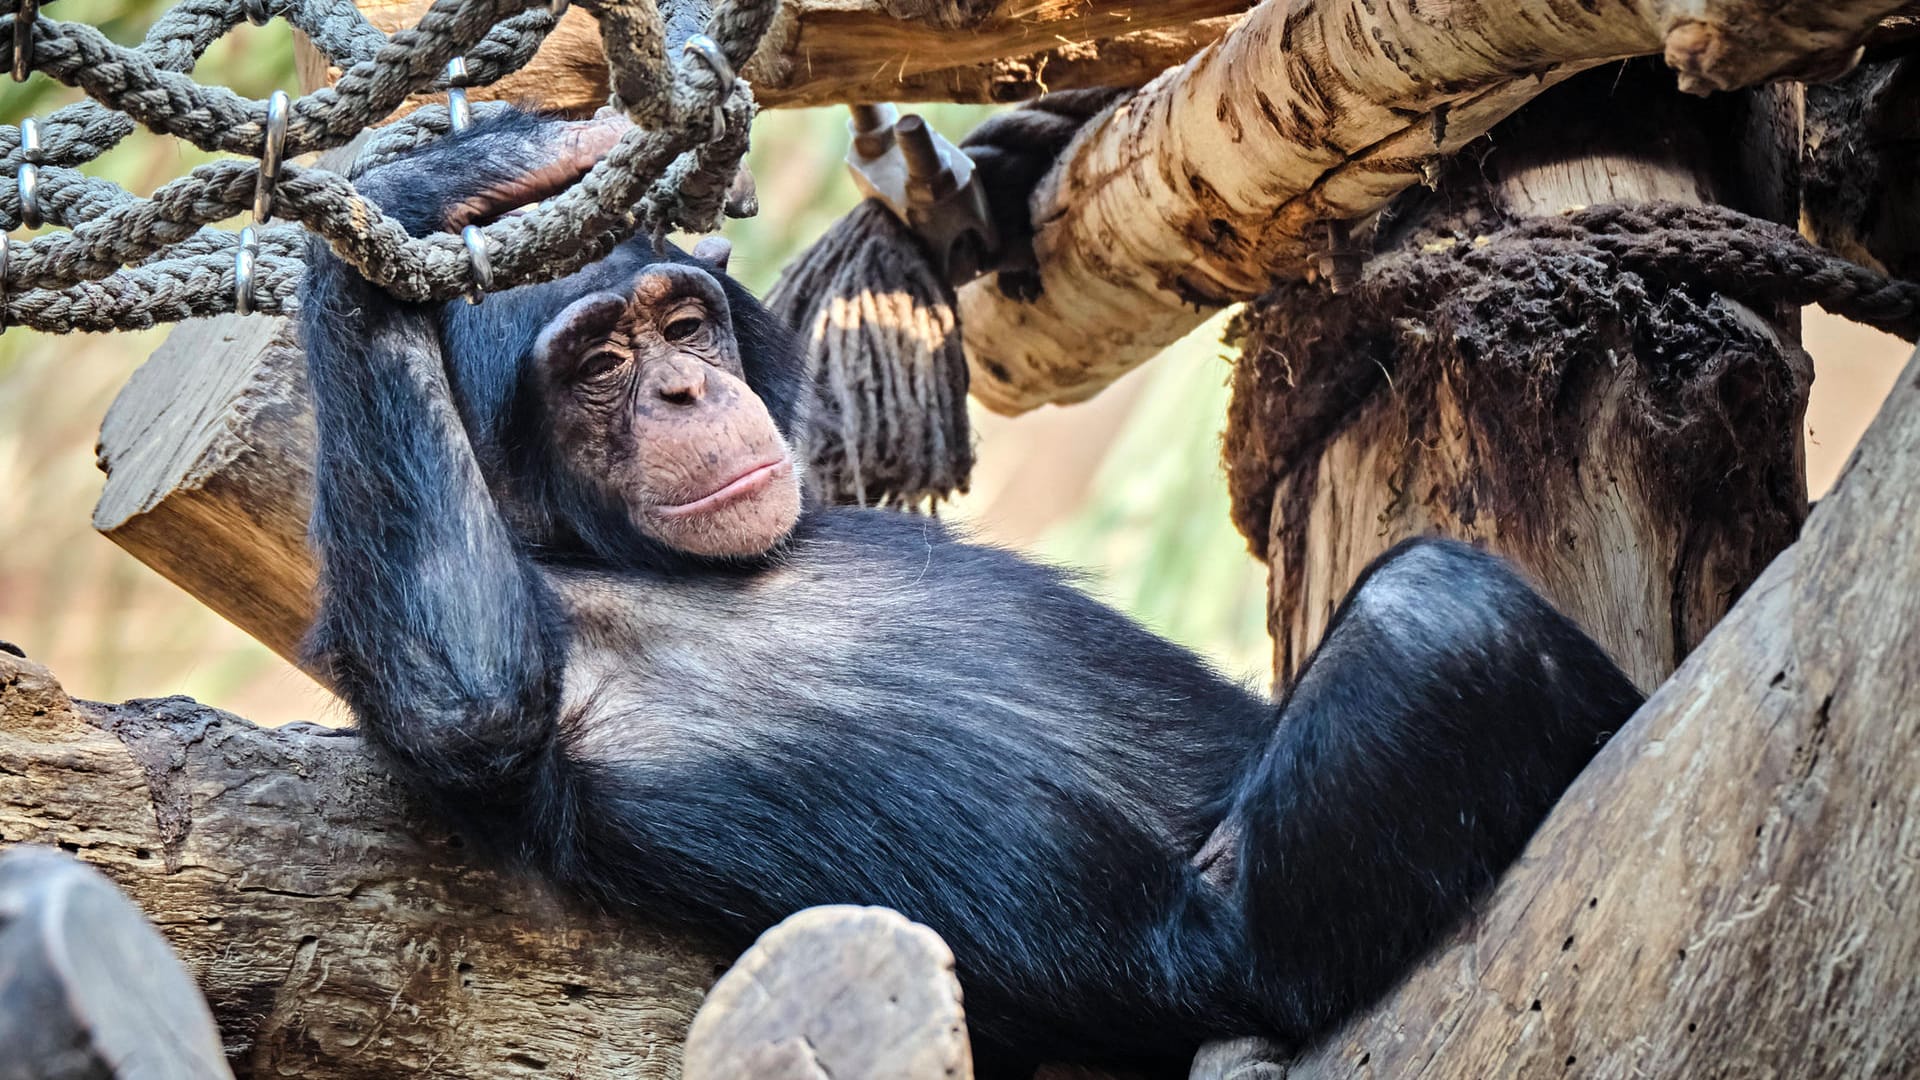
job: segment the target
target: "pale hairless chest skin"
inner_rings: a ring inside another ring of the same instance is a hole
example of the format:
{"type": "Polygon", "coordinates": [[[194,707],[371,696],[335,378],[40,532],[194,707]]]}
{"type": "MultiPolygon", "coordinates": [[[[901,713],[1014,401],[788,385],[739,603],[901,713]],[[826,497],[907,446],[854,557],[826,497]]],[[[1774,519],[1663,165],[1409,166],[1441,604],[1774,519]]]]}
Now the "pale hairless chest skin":
{"type": "MultiPolygon", "coordinates": [[[[1481,895],[1604,739],[1641,699],[1600,649],[1498,560],[1448,541],[1406,543],[1376,562],[1348,596],[1298,682],[1277,704],[1221,678],[1198,659],[1084,595],[1059,573],[915,515],[817,505],[806,498],[794,448],[808,373],[796,339],[724,272],[724,244],[657,253],[638,239],[570,278],[495,294],[480,305],[409,306],[387,298],[317,247],[302,316],[320,430],[313,538],[321,557],[321,612],[312,643],[375,751],[447,816],[510,863],[590,901],[745,946],[784,915],[820,903],[886,904],[940,932],[956,954],[981,1076],[1021,1076],[1041,1060],[1119,1063],[1174,1076],[1202,1040],[1247,1035],[1306,1041],[1378,995],[1481,895]]],[[[591,165],[616,128],[509,115],[358,177],[361,187],[418,234],[481,220],[555,191],[591,165]]]]}

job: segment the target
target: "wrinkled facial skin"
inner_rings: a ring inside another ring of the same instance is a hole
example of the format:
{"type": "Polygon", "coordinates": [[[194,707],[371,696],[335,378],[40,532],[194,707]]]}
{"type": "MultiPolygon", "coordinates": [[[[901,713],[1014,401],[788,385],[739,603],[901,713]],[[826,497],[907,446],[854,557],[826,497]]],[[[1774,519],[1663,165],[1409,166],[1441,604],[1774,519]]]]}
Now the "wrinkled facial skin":
{"type": "Polygon", "coordinates": [[[715,277],[696,266],[657,262],[641,270],[622,291],[597,291],[573,302],[546,326],[535,346],[536,380],[565,466],[626,506],[635,526],[647,536],[686,553],[710,557],[754,557],[768,552],[790,533],[802,512],[801,481],[791,451],[762,401],[746,383],[726,297],[715,277]]]}

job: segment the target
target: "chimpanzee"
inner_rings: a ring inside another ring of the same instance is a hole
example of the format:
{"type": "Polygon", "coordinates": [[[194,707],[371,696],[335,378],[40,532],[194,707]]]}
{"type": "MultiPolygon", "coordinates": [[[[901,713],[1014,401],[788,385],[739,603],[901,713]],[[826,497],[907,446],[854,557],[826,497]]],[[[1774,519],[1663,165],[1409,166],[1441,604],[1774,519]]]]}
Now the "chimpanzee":
{"type": "MultiPolygon", "coordinates": [[[[1203,1039],[1251,1035],[1305,1041],[1378,995],[1482,894],[1597,748],[1642,699],[1603,651],[1496,559],[1451,541],[1407,542],[1378,560],[1352,589],[1302,676],[1277,706],[1082,593],[1065,574],[968,538],[931,517],[810,502],[793,449],[805,368],[795,338],[725,272],[722,245],[659,251],[637,238],[572,277],[494,294],[481,304],[407,305],[373,288],[316,242],[301,316],[319,431],[313,539],[323,565],[313,649],[374,749],[455,824],[576,897],[702,931],[738,948],[796,909],[831,902],[887,905],[938,930],[956,953],[981,1075],[1014,1075],[1045,1059],[1177,1071],[1203,1039]]],[[[588,169],[618,129],[511,114],[359,175],[360,188],[418,235],[488,219],[555,192],[588,169]]]]}

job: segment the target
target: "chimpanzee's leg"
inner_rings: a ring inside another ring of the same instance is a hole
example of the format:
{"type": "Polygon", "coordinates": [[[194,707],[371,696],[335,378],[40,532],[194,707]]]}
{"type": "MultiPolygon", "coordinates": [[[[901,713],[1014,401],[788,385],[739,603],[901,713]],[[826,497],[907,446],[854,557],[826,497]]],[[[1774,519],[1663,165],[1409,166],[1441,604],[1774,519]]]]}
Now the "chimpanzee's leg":
{"type": "Polygon", "coordinates": [[[1258,998],[1277,1032],[1298,1040],[1327,1027],[1382,992],[1484,893],[1596,750],[1636,709],[1643,698],[1601,649],[1499,560],[1457,543],[1427,540],[1404,543],[1375,562],[1348,597],[1284,704],[1273,744],[1243,782],[1227,824],[1237,842],[1236,880],[1258,968],[1258,998]]]}

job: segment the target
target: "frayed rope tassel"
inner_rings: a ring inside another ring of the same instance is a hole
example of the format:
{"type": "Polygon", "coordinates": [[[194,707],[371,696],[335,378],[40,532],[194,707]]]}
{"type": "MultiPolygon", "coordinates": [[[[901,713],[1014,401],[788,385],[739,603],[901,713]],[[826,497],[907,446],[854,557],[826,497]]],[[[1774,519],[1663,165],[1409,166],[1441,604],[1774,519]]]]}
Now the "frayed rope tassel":
{"type": "Polygon", "coordinates": [[[967,488],[975,456],[967,410],[968,372],[960,338],[956,294],[931,262],[919,239],[880,201],[869,199],[849,213],[788,265],[766,301],[771,309],[804,337],[809,356],[813,387],[806,451],[813,484],[822,498],[832,503],[930,508],[967,488]]]}

